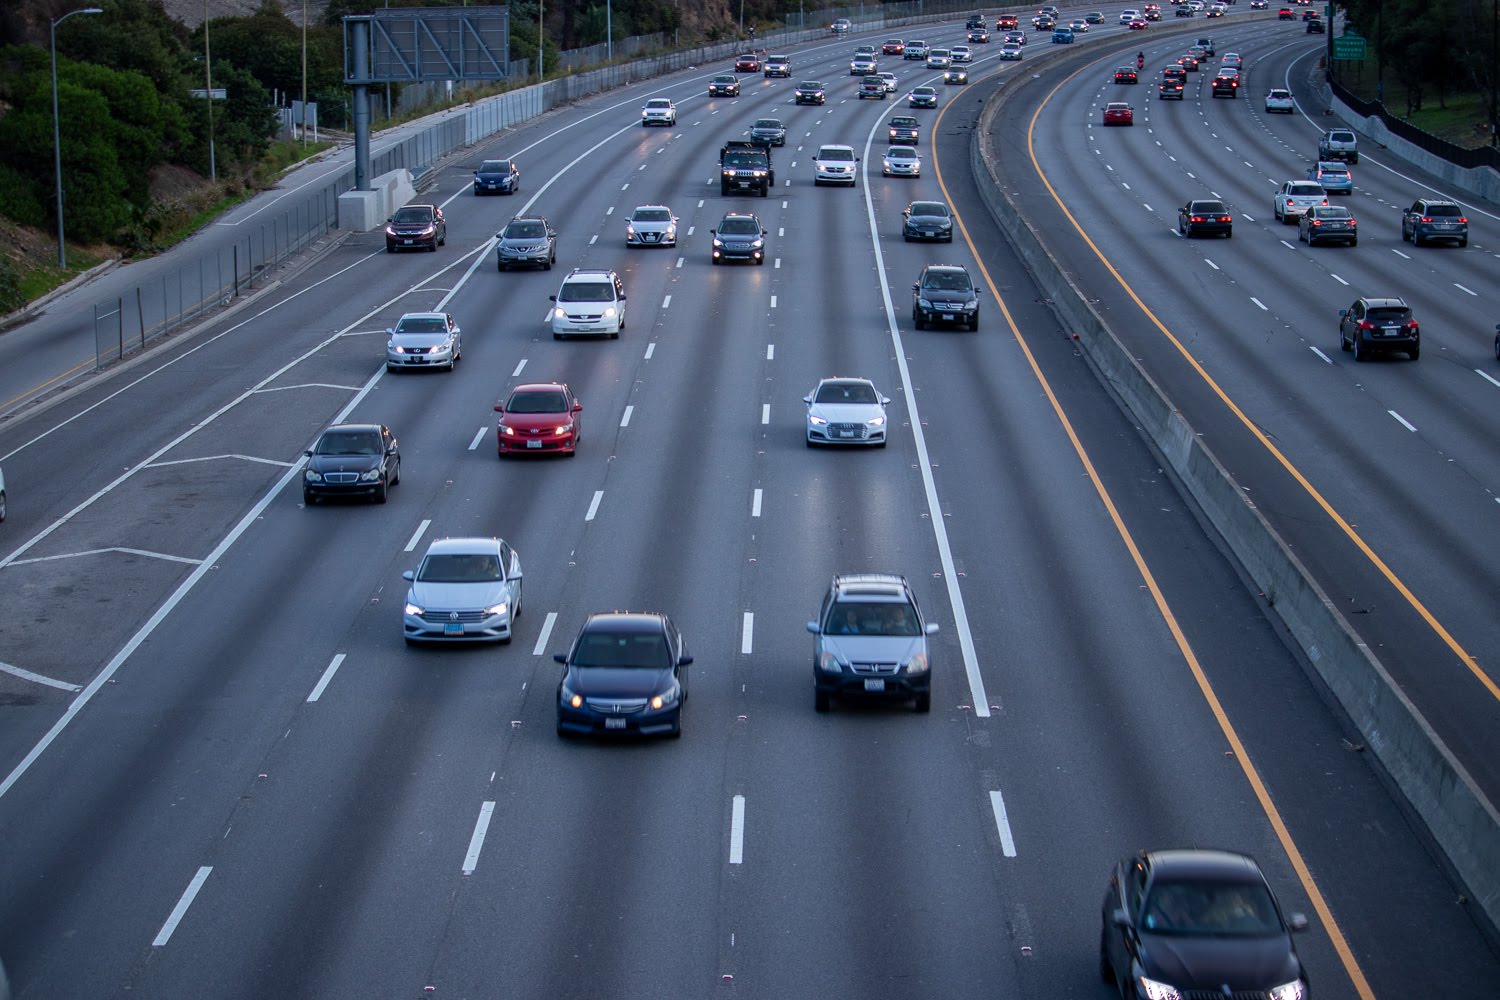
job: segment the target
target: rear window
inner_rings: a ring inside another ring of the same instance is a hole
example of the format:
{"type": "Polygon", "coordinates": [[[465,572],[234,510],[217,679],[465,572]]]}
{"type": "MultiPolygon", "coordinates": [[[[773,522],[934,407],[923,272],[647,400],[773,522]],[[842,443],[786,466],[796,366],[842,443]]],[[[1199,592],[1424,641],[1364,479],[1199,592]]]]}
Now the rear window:
{"type": "Polygon", "coordinates": [[[1410,311],[1396,308],[1380,308],[1369,310],[1366,317],[1368,321],[1377,324],[1401,323],[1407,320],[1410,311]]]}
{"type": "Polygon", "coordinates": [[[1314,183],[1298,183],[1290,185],[1289,194],[1296,196],[1320,196],[1325,193],[1321,185],[1314,183]]]}
{"type": "Polygon", "coordinates": [[[1355,134],[1349,131],[1334,131],[1330,133],[1330,140],[1337,142],[1355,142],[1355,134]]]}
{"type": "Polygon", "coordinates": [[[1316,209],[1316,218],[1321,219],[1350,219],[1352,216],[1349,210],[1341,206],[1337,207],[1330,206],[1316,209]]]}
{"type": "Polygon", "coordinates": [[[1431,205],[1428,209],[1428,216],[1441,216],[1456,217],[1462,214],[1458,206],[1454,205],[1431,205]]]}
{"type": "Polygon", "coordinates": [[[1226,210],[1224,206],[1221,202],[1213,201],[1197,201],[1190,204],[1191,209],[1193,213],[1202,214],[1223,214],[1226,210]]]}

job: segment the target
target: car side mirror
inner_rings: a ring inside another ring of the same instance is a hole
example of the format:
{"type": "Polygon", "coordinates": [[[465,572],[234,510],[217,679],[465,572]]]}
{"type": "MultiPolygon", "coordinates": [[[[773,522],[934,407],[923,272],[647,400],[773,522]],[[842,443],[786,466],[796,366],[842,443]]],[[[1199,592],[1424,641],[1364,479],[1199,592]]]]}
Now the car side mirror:
{"type": "Polygon", "coordinates": [[[717,235],[717,231],[715,228],[711,228],[709,231],[711,235],[717,235]]]}
{"type": "Polygon", "coordinates": [[[1131,925],[1129,917],[1126,911],[1122,909],[1118,909],[1113,912],[1111,919],[1113,926],[1124,929],[1129,929],[1131,925]]]}
{"type": "Polygon", "coordinates": [[[927,623],[925,627],[925,633],[929,635],[937,634],[939,630],[939,623],[927,623]]]}
{"type": "Polygon", "coordinates": [[[919,291],[919,283],[912,283],[912,291],[919,291]]]}
{"type": "Polygon", "coordinates": [[[694,658],[690,655],[683,655],[678,658],[678,666],[686,666],[690,665],[694,662],[694,658]]]}
{"type": "MultiPolygon", "coordinates": [[[[813,398],[811,394],[810,394],[803,397],[804,403],[810,406],[813,402],[813,398]]],[[[312,452],[308,452],[309,456],[312,452]]]]}
{"type": "Polygon", "coordinates": [[[1293,932],[1302,932],[1308,929],[1309,923],[1308,919],[1303,913],[1294,913],[1289,916],[1288,925],[1293,932]]]}
{"type": "MultiPolygon", "coordinates": [[[[1341,309],[1339,312],[1339,317],[1344,318],[1349,315],[1349,310],[1345,309],[1341,309]]],[[[1497,329],[1500,329],[1498,326],[1497,329]]]]}
{"type": "Polygon", "coordinates": [[[880,401],[882,405],[888,405],[892,400],[888,397],[880,396],[880,401]]]}
{"type": "Polygon", "coordinates": [[[385,332],[386,332],[388,336],[393,336],[395,332],[394,328],[386,328],[385,332]]]}
{"type": "Polygon", "coordinates": [[[507,576],[507,582],[518,581],[524,580],[523,579],[524,574],[519,570],[517,570],[507,576]]]}
{"type": "Polygon", "coordinates": [[[558,301],[556,295],[550,295],[549,298],[550,301],[554,302],[558,301]]]}
{"type": "Polygon", "coordinates": [[[394,455],[398,453],[398,448],[397,444],[393,442],[387,449],[386,452],[389,455],[394,455]]]}
{"type": "Polygon", "coordinates": [[[819,634],[820,630],[819,623],[815,621],[810,621],[806,623],[806,627],[809,632],[815,634],[819,634]]]}
{"type": "Polygon", "coordinates": [[[619,301],[625,301],[628,297],[624,294],[620,294],[619,297],[619,301]]]}
{"type": "MultiPolygon", "coordinates": [[[[314,452],[310,449],[304,451],[304,457],[312,457],[313,453],[314,452]]],[[[1500,329],[1498,326],[1497,329],[1500,329]]]]}
{"type": "Polygon", "coordinates": [[[567,661],[567,657],[566,654],[556,653],[552,655],[555,662],[566,665],[567,661]]]}
{"type": "Polygon", "coordinates": [[[572,406],[572,412],[580,412],[583,408],[581,402],[575,401],[572,406]]]}
{"type": "Polygon", "coordinates": [[[761,230],[761,235],[766,236],[764,235],[768,235],[768,230],[764,229],[761,230]]]}
{"type": "Polygon", "coordinates": [[[548,229],[548,236],[555,239],[558,234],[555,230],[552,230],[548,229]]]}
{"type": "Polygon", "coordinates": [[[504,404],[496,404],[494,407],[494,411],[499,412],[504,412],[504,404]]]}
{"type": "Polygon", "coordinates": [[[415,577],[414,571],[409,570],[403,572],[402,575],[403,580],[409,581],[414,581],[415,577]]]}

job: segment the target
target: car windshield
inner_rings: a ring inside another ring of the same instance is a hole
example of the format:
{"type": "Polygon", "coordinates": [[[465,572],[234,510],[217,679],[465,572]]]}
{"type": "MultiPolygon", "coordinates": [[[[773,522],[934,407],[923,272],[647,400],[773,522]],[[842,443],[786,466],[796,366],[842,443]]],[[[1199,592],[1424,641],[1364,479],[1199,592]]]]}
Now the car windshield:
{"type": "Polygon", "coordinates": [[[907,146],[894,146],[889,148],[886,154],[887,158],[896,159],[913,159],[917,158],[917,154],[915,150],[907,146]]]}
{"type": "Polygon", "coordinates": [[[749,218],[727,218],[722,220],[718,228],[718,234],[723,235],[760,235],[760,226],[757,220],[749,218]]]}
{"type": "Polygon", "coordinates": [[[592,632],[581,637],[570,662],[573,667],[631,668],[660,670],[671,667],[670,649],[664,635],[656,634],[592,632]]]}
{"type": "Polygon", "coordinates": [[[927,202],[915,202],[911,204],[910,212],[912,216],[948,217],[949,213],[945,205],[941,203],[927,202]]]}
{"type": "Polygon", "coordinates": [[[611,302],[614,298],[612,285],[607,281],[572,281],[564,284],[558,295],[558,301],[579,302],[611,302]]]}
{"type": "Polygon", "coordinates": [[[918,636],[922,632],[915,608],[906,603],[836,601],[831,605],[825,628],[827,635],[918,636]]]}
{"type": "Polygon", "coordinates": [[[930,87],[916,87],[912,92],[914,96],[925,97],[935,96],[935,90],[930,87]]]}
{"type": "Polygon", "coordinates": [[[314,450],[316,455],[339,456],[372,456],[382,454],[382,445],[381,434],[375,430],[328,431],[320,438],[314,450]]]}
{"type": "Polygon", "coordinates": [[[432,221],[434,216],[431,207],[405,207],[398,210],[393,217],[393,223],[424,223],[432,221]]]}
{"type": "Polygon", "coordinates": [[[923,278],[922,287],[926,289],[945,290],[956,290],[969,291],[972,287],[968,274],[961,272],[944,272],[931,272],[923,278]]]}
{"type": "Polygon", "coordinates": [[[539,222],[513,222],[506,227],[504,237],[510,239],[522,239],[541,238],[545,236],[545,227],[539,222]]]}
{"type": "Polygon", "coordinates": [[[1407,311],[1400,308],[1385,307],[1387,308],[1372,308],[1368,310],[1366,318],[1373,323],[1393,323],[1405,321],[1407,317],[1407,311]]]}
{"type": "Polygon", "coordinates": [[[821,384],[814,401],[819,404],[878,404],[878,396],[871,384],[860,382],[836,382],[821,384]]]}
{"type": "Polygon", "coordinates": [[[404,316],[398,323],[395,329],[397,333],[441,333],[446,332],[446,320],[440,316],[404,316]]]}
{"type": "Polygon", "coordinates": [[[723,84],[735,83],[738,78],[731,76],[719,76],[714,78],[714,83],[723,84]]]}
{"type": "Polygon", "coordinates": [[[562,413],[568,410],[564,393],[551,391],[514,392],[504,408],[507,413],[539,414],[544,413],[562,413]]]}
{"type": "Polygon", "coordinates": [[[891,127],[905,129],[914,129],[919,127],[917,119],[911,117],[899,116],[891,118],[891,127]]]}
{"type": "Polygon", "coordinates": [[[783,127],[779,120],[771,119],[759,119],[754,124],[753,128],[766,129],[778,129],[783,127]]]}
{"type": "Polygon", "coordinates": [[[663,99],[653,99],[648,101],[646,107],[653,109],[668,109],[671,105],[669,100],[663,99]]]}
{"type": "Polygon", "coordinates": [[[808,81],[801,82],[798,89],[805,90],[818,90],[822,88],[821,83],[808,81]]]}
{"type": "Polygon", "coordinates": [[[724,154],[722,162],[726,166],[747,166],[752,167],[763,166],[765,162],[765,153],[759,151],[741,150],[724,154]]]}
{"type": "Polygon", "coordinates": [[[1460,216],[1462,213],[1457,205],[1430,205],[1427,214],[1430,216],[1460,216]]]}
{"type": "Polygon", "coordinates": [[[1260,936],[1280,933],[1282,927],[1273,901],[1266,886],[1246,882],[1169,881],[1155,883],[1143,905],[1143,928],[1155,933],[1181,935],[1230,936],[1260,936]]]}
{"type": "Polygon", "coordinates": [[[635,210],[632,217],[635,222],[668,222],[671,218],[670,211],[664,208],[656,209],[643,209],[635,210]]]}
{"type": "Polygon", "coordinates": [[[480,170],[483,173],[508,173],[511,168],[511,162],[507,160],[487,160],[482,163],[480,170]]]}
{"type": "Polygon", "coordinates": [[[416,580],[423,582],[446,583],[470,583],[499,581],[503,579],[498,555],[491,553],[440,553],[426,555],[416,575],[416,580]]]}
{"type": "Polygon", "coordinates": [[[851,161],[855,158],[852,149],[831,147],[824,147],[819,153],[817,158],[821,160],[838,161],[851,161]]]}

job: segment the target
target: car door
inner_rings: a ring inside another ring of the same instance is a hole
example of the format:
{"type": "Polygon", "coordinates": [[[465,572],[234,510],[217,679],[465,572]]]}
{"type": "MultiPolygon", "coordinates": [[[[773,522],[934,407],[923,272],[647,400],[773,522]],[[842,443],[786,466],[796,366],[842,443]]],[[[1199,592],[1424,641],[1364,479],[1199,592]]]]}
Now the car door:
{"type": "Polygon", "coordinates": [[[1114,927],[1114,933],[1110,935],[1110,960],[1119,980],[1129,980],[1137,946],[1135,931],[1150,877],[1150,869],[1146,857],[1139,857],[1127,864],[1123,863],[1117,871],[1117,891],[1118,909],[1123,910],[1126,916],[1128,927],[1114,927]]]}
{"type": "Polygon", "coordinates": [[[522,572],[519,557],[515,551],[507,542],[501,541],[500,548],[500,555],[501,563],[506,579],[506,593],[507,599],[512,605],[512,618],[516,617],[514,609],[520,598],[522,572]]]}
{"type": "Polygon", "coordinates": [[[381,432],[383,453],[381,459],[380,467],[384,481],[388,484],[391,480],[399,478],[399,451],[396,439],[387,426],[381,424],[381,432]]]}

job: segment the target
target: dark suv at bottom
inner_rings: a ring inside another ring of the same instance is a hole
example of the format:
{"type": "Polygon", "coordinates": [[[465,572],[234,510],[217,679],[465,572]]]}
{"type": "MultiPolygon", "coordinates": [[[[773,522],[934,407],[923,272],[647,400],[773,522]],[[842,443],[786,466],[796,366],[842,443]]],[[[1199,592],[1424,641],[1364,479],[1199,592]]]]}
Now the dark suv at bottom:
{"type": "Polygon", "coordinates": [[[816,712],[827,712],[832,696],[914,701],[917,712],[930,712],[931,676],[926,637],[939,631],[936,623],[925,623],[910,585],[903,576],[886,574],[836,575],[820,606],[819,617],[806,626],[814,636],[813,664],[816,712]]]}
{"type": "Polygon", "coordinates": [[[1342,351],[1353,351],[1355,361],[1364,361],[1373,353],[1394,350],[1406,352],[1411,360],[1416,361],[1420,355],[1420,330],[1410,307],[1401,298],[1385,298],[1363,297],[1356,300],[1350,308],[1340,311],[1340,346],[1342,351]]]}
{"type": "Polygon", "coordinates": [[[978,290],[964,265],[933,265],[925,266],[912,287],[913,293],[912,317],[915,328],[921,330],[931,323],[950,323],[976,331],[979,324],[978,290]]]}

